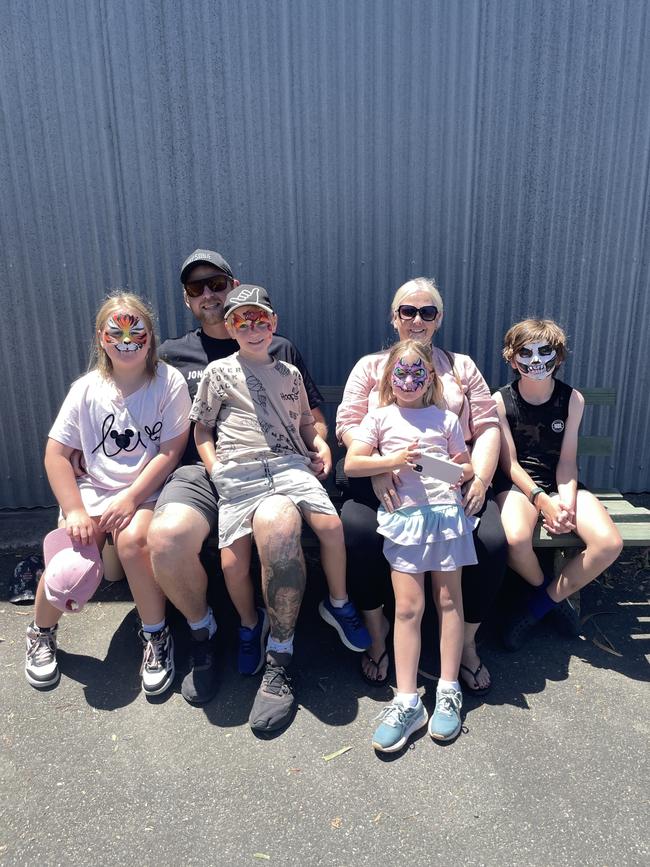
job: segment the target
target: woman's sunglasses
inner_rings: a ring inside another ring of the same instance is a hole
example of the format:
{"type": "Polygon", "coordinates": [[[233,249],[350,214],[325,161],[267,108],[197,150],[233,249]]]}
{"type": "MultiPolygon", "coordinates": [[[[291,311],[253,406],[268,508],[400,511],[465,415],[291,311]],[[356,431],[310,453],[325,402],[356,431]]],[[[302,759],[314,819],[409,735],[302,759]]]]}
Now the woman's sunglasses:
{"type": "Polygon", "coordinates": [[[220,292],[232,288],[233,284],[232,278],[224,274],[220,274],[212,277],[195,280],[185,284],[185,290],[188,296],[192,298],[197,298],[203,295],[206,286],[212,292],[220,292]]]}
{"type": "Polygon", "coordinates": [[[397,311],[398,317],[402,320],[413,320],[419,314],[422,321],[426,321],[429,322],[435,320],[438,314],[438,309],[433,305],[427,305],[419,308],[412,305],[405,304],[398,306],[397,311]]]}

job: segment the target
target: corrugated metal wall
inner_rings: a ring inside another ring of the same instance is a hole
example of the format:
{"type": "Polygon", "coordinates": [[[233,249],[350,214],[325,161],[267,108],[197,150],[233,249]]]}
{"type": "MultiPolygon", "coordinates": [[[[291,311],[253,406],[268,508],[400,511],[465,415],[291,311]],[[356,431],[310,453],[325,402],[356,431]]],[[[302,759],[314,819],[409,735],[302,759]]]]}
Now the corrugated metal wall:
{"type": "Polygon", "coordinates": [[[69,383],[85,366],[95,308],[106,288],[124,284],[150,297],[158,309],[163,337],[190,327],[178,284],[178,264],[197,245],[220,249],[242,278],[266,284],[280,311],[281,330],[298,343],[319,383],[341,383],[355,360],[388,339],[387,312],[391,291],[412,275],[435,275],[447,304],[441,343],[472,355],[492,384],[507,380],[498,354],[502,334],[513,321],[530,313],[556,317],[569,331],[573,351],[565,376],[573,384],[614,386],[620,391],[617,411],[589,410],[589,433],[614,433],[618,443],[614,463],[593,460],[584,468],[590,484],[650,490],[648,370],[648,180],[650,132],[650,8],[645,0],[236,0],[2,0],[0,40],[0,298],[0,349],[3,367],[0,507],[34,506],[53,501],[40,464],[44,438],[69,383]]]}

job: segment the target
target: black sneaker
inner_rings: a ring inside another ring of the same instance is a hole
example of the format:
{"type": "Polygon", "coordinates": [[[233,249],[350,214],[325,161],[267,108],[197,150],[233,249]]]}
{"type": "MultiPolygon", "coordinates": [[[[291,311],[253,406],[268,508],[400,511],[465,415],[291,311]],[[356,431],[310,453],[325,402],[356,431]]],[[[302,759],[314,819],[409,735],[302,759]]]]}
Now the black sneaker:
{"type": "Polygon", "coordinates": [[[58,682],[60,675],[56,658],[57,644],[56,635],[58,624],[48,629],[41,629],[33,623],[28,626],[26,634],[26,650],[25,673],[27,681],[35,688],[45,688],[53,686],[58,682]]]}
{"type": "Polygon", "coordinates": [[[141,671],[142,683],[142,689],[148,695],[159,695],[166,691],[171,685],[175,675],[173,638],[167,625],[161,630],[151,633],[140,630],[139,635],[144,646],[143,659],[141,671]]]}
{"type": "Polygon", "coordinates": [[[503,634],[503,642],[506,649],[510,651],[518,651],[525,644],[538,621],[527,611],[519,611],[513,615],[506,625],[503,634]]]}
{"type": "Polygon", "coordinates": [[[189,703],[196,704],[208,703],[217,693],[218,675],[216,664],[216,632],[210,639],[208,628],[203,629],[191,631],[192,640],[191,649],[191,669],[182,681],[181,694],[189,703]]]}
{"type": "Polygon", "coordinates": [[[568,637],[576,637],[580,635],[580,621],[579,612],[571,598],[567,598],[556,605],[551,611],[548,616],[556,629],[561,635],[568,637]]]}
{"type": "Polygon", "coordinates": [[[256,696],[249,718],[250,727],[255,731],[264,732],[270,732],[277,731],[285,727],[291,721],[295,707],[295,699],[291,684],[291,679],[285,670],[291,660],[291,654],[268,654],[266,659],[266,664],[261,684],[256,696]]]}

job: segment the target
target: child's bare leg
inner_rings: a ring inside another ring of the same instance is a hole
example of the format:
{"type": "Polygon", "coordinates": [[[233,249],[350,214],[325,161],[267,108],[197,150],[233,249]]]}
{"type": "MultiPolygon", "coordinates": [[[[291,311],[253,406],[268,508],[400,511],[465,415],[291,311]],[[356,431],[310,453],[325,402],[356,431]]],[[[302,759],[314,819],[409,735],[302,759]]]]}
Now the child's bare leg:
{"type": "Polygon", "coordinates": [[[509,491],[498,496],[497,500],[501,513],[502,521],[508,544],[508,565],[530,584],[534,586],[541,586],[544,582],[544,576],[532,546],[532,540],[533,532],[539,516],[537,509],[526,498],[523,493],[516,491],[509,491]]]}
{"type": "MultiPolygon", "coordinates": [[[[47,570],[46,569],[38,584],[36,594],[34,616],[34,623],[39,627],[43,629],[51,628],[57,624],[62,616],[63,612],[53,606],[47,599],[45,593],[45,575],[47,570]]],[[[98,518],[92,518],[95,540],[101,553],[102,548],[103,548],[106,536],[98,527],[98,518]]],[[[59,523],[61,528],[65,526],[65,521],[59,523]]]]}
{"type": "Polygon", "coordinates": [[[433,597],[437,609],[440,626],[440,641],[441,679],[445,681],[457,681],[463,647],[464,623],[461,584],[461,568],[451,571],[431,571],[433,597]]]}
{"type": "Polygon", "coordinates": [[[593,494],[583,489],[577,492],[576,511],[576,531],[587,547],[566,564],[557,580],[550,584],[547,591],[550,598],[558,603],[585,586],[616,560],[622,549],[622,541],[619,533],[605,509],[593,494]]]}
{"type": "Polygon", "coordinates": [[[125,571],[138,613],[144,624],[157,624],[165,619],[166,597],[154,579],[147,539],[147,535],[153,514],[153,506],[148,504],[138,508],[128,526],[114,535],[116,550],[125,571]]]}
{"type": "Polygon", "coordinates": [[[347,598],[346,577],[346,555],[342,523],[338,516],[313,512],[305,509],[303,516],[305,520],[315,533],[319,540],[320,544],[321,561],[331,597],[341,600],[347,598]]]}
{"type": "Polygon", "coordinates": [[[392,569],[391,575],[395,596],[394,646],[397,687],[399,693],[414,694],[417,690],[417,675],[421,646],[420,626],[425,604],[424,587],[424,573],[409,574],[392,569]]]}
{"type": "Polygon", "coordinates": [[[252,542],[252,535],[248,534],[236,540],[229,546],[221,549],[221,563],[226,586],[231,599],[239,615],[242,626],[251,629],[255,627],[258,617],[257,611],[255,606],[254,591],[250,573],[250,569],[252,542]]]}

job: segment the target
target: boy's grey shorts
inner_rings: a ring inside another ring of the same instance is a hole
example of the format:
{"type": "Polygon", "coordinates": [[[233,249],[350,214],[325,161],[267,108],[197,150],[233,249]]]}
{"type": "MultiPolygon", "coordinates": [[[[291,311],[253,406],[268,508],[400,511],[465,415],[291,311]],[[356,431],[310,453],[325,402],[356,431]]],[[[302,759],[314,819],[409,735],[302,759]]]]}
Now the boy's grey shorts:
{"type": "Polygon", "coordinates": [[[288,497],[302,513],[306,511],[339,516],[320,482],[308,468],[309,460],[297,454],[237,463],[233,462],[216,466],[212,476],[218,490],[219,502],[219,548],[228,547],[239,538],[252,533],[252,518],[260,503],[269,496],[278,495],[288,497]]]}
{"type": "Polygon", "coordinates": [[[166,505],[175,504],[181,504],[194,509],[204,516],[209,525],[212,533],[217,523],[217,493],[216,489],[203,465],[180,466],[169,476],[157,501],[155,511],[166,505]]]}

